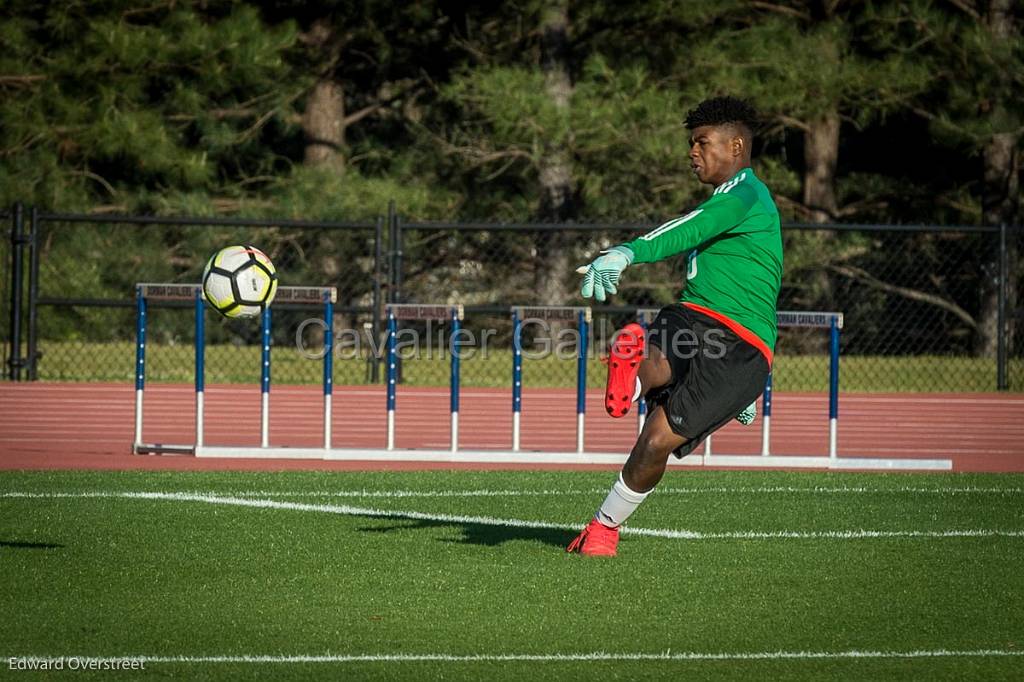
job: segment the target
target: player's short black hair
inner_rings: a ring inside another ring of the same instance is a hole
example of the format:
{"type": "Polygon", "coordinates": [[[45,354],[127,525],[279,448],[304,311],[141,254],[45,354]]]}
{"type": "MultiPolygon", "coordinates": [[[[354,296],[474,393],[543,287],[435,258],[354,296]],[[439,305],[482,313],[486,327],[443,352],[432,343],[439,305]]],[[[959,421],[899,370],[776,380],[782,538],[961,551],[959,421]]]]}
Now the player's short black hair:
{"type": "Polygon", "coordinates": [[[729,96],[707,98],[686,114],[685,126],[691,130],[701,126],[733,124],[742,126],[751,137],[757,129],[758,125],[759,114],[755,108],[749,101],[729,96]]]}

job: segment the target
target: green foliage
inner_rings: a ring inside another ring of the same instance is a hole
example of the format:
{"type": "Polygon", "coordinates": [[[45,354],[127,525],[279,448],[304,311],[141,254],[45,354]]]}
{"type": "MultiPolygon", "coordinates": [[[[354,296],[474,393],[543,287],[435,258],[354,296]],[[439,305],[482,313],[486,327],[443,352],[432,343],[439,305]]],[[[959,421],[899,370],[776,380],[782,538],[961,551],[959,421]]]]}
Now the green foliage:
{"type": "MultiPolygon", "coordinates": [[[[834,111],[842,120],[835,185],[839,219],[853,221],[978,223],[983,197],[992,195],[976,161],[994,134],[1015,135],[1019,167],[1024,59],[1020,8],[1012,5],[1002,34],[971,3],[885,2],[598,0],[571,4],[561,63],[572,84],[568,107],[558,106],[546,88],[544,19],[557,6],[535,0],[464,7],[434,0],[412,3],[282,0],[264,3],[194,0],[142,4],[121,0],[45,3],[11,0],[0,8],[0,204],[21,200],[44,210],[374,221],[392,200],[406,219],[523,221],[540,214],[545,164],[556,150],[569,166],[576,220],[651,224],[692,206],[707,194],[690,174],[683,117],[704,96],[727,93],[753,98],[769,119],[754,166],[772,189],[784,219],[803,219],[803,132],[815,118],[834,111]],[[307,166],[303,117],[312,85],[331,79],[344,94],[343,171],[307,166]]],[[[291,282],[338,284],[347,304],[363,306],[369,297],[372,248],[367,231],[175,228],[123,228],[100,224],[69,229],[54,225],[41,244],[44,296],[119,298],[139,279],[192,280],[209,252],[226,241],[256,241],[280,263],[291,282]]],[[[525,301],[537,288],[544,254],[580,261],[628,233],[550,235],[511,233],[407,234],[405,274],[411,290],[438,300],[457,294],[474,303],[525,301]],[[539,263],[536,267],[509,268],[511,262],[539,263]]],[[[974,295],[953,297],[935,283],[955,282],[971,293],[986,286],[981,268],[942,258],[925,237],[882,254],[864,237],[787,234],[786,290],[805,307],[831,306],[859,280],[837,278],[836,268],[852,268],[949,303],[972,318],[954,325],[934,314],[947,348],[962,348],[984,319],[974,295]],[[922,285],[904,279],[905,252],[921,253],[935,276],[922,285]]],[[[649,304],[675,298],[681,280],[677,262],[638,269],[624,282],[619,302],[649,304]]],[[[80,311],[52,310],[42,317],[43,337],[114,340],[114,326],[96,324],[80,311]]],[[[882,292],[849,301],[865,321],[887,314],[895,327],[901,321],[882,292]]],[[[571,292],[576,287],[568,270],[554,289],[571,292]]]]}
{"type": "Polygon", "coordinates": [[[66,3],[12,7],[19,20],[2,26],[4,43],[14,45],[0,57],[0,72],[24,76],[13,82],[14,96],[0,101],[0,114],[6,122],[0,142],[9,152],[0,164],[5,178],[0,199],[6,203],[18,199],[64,210],[93,208],[99,202],[125,211],[149,208],[148,193],[213,191],[255,172],[269,157],[266,148],[253,155],[255,141],[268,118],[288,114],[289,104],[303,90],[302,79],[289,71],[281,55],[297,40],[293,25],[265,26],[254,7],[224,3],[169,5],[140,10],[131,3],[106,3],[66,3]],[[282,89],[279,83],[291,81],[289,89],[282,89]]]}
{"type": "Polygon", "coordinates": [[[954,6],[925,0],[908,3],[883,3],[878,11],[878,21],[891,27],[890,35],[897,36],[886,47],[916,61],[931,74],[930,88],[917,112],[929,120],[936,138],[962,148],[978,150],[997,133],[1013,133],[1019,136],[1024,125],[1024,104],[1020,95],[1024,82],[1024,43],[1020,7],[1008,2],[1009,11],[1004,25],[996,28],[989,17],[968,15],[954,6]]]}
{"type": "Polygon", "coordinates": [[[589,60],[574,87],[569,112],[558,110],[544,91],[543,75],[527,68],[478,69],[455,79],[445,93],[448,98],[465,109],[465,124],[452,134],[447,149],[476,167],[478,182],[500,187],[494,180],[500,176],[521,186],[535,183],[542,156],[549,145],[568,148],[588,219],[641,218],[654,219],[696,200],[695,183],[686,180],[688,169],[686,133],[681,124],[681,107],[677,91],[659,86],[641,65],[616,70],[604,59],[597,55],[589,60]]]}
{"type": "MultiPolygon", "coordinates": [[[[221,0],[140,6],[123,0],[43,4],[14,0],[3,7],[0,96],[0,204],[23,201],[54,209],[363,218],[379,214],[390,198],[409,216],[525,219],[537,213],[540,162],[553,147],[569,151],[581,217],[654,220],[692,203],[703,193],[687,172],[684,111],[706,95],[729,92],[753,98],[773,121],[762,163],[786,211],[799,199],[799,164],[786,157],[784,132],[834,109],[857,128],[878,130],[889,118],[925,115],[938,137],[974,154],[994,132],[1019,130],[1023,50],[1018,21],[1006,40],[993,40],[989,26],[952,6],[925,0],[908,3],[833,3],[820,12],[816,3],[691,2],[685,5],[657,0],[572,5],[567,63],[572,83],[571,106],[561,110],[545,91],[537,26],[547,6],[536,2],[460,10],[430,1],[397,8],[389,3],[279,1],[258,5],[221,0]],[[346,127],[347,175],[328,180],[302,170],[301,111],[311,84],[325,72],[345,86],[346,114],[368,105],[374,113],[346,127]],[[318,48],[308,35],[312,24],[325,19],[336,33],[336,44],[318,48]]],[[[851,198],[849,216],[884,219],[894,186],[908,179],[880,168],[852,173],[839,168],[840,193],[851,198]]],[[[934,219],[970,220],[974,196],[958,196],[959,184],[934,219]]]]}

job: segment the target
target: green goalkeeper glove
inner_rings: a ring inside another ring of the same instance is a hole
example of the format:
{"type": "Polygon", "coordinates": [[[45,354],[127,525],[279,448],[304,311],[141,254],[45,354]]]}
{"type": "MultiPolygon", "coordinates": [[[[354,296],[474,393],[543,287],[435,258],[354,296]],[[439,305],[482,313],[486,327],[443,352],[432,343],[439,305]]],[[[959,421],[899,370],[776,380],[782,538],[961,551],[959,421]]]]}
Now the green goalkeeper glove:
{"type": "Polygon", "coordinates": [[[734,418],[744,426],[748,426],[755,421],[757,414],[757,402],[756,400],[742,411],[734,418]]]}
{"type": "Polygon", "coordinates": [[[632,263],[635,256],[629,248],[624,246],[615,246],[605,251],[589,265],[577,268],[576,272],[584,275],[581,291],[581,297],[586,298],[594,297],[598,302],[604,302],[608,294],[617,294],[617,285],[622,271],[632,263]]]}

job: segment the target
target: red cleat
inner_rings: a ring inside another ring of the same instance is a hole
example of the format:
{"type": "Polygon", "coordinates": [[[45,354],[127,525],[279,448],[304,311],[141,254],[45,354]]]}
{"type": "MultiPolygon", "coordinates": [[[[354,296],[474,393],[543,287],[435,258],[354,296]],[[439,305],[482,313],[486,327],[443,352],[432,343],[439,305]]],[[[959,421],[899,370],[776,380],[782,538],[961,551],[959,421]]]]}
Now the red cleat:
{"type": "Polygon", "coordinates": [[[610,528],[601,524],[596,518],[591,521],[568,547],[567,552],[578,552],[583,555],[590,556],[615,556],[617,552],[617,546],[619,538],[619,528],[610,528]]]}
{"type": "Polygon", "coordinates": [[[607,360],[608,368],[608,376],[605,399],[605,406],[608,413],[615,418],[623,417],[629,412],[636,389],[636,378],[644,355],[645,341],[645,330],[637,323],[630,323],[620,330],[611,344],[610,356],[607,360]]]}

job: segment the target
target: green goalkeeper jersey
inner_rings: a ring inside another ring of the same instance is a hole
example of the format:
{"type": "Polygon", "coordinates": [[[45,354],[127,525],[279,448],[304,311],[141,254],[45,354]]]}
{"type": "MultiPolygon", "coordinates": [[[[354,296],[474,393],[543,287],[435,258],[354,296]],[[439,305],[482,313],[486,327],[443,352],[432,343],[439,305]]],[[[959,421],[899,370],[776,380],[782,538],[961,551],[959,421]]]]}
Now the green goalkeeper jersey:
{"type": "Polygon", "coordinates": [[[712,196],[686,215],[666,222],[647,234],[625,244],[635,255],[634,263],[654,262],[682,253],[688,253],[686,283],[680,301],[706,308],[734,321],[752,332],[773,351],[777,337],[776,307],[783,267],[783,254],[779,214],[767,186],[747,167],[716,188],[712,196]]]}

